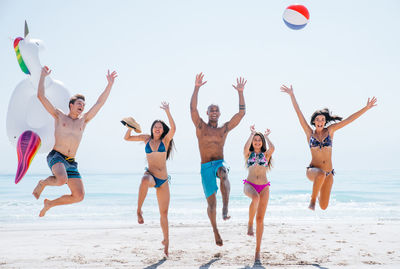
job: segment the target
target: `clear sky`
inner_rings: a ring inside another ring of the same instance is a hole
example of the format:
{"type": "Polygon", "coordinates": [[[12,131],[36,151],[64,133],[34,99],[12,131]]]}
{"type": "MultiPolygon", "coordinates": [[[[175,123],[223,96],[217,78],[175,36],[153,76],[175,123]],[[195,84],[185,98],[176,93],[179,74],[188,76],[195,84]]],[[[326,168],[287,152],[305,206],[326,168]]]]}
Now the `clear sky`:
{"type": "MultiPolygon", "coordinates": [[[[272,129],[270,137],[276,148],[274,156],[276,170],[301,170],[309,164],[310,155],[307,143],[288,96],[279,90],[280,84],[292,84],[300,106],[307,120],[316,109],[328,107],[336,114],[346,117],[363,107],[370,96],[377,95],[378,105],[353,123],[338,131],[333,140],[333,163],[336,171],[356,169],[377,170],[399,168],[400,136],[399,120],[400,22],[400,0],[367,1],[355,0],[322,1],[318,0],[297,2],[308,6],[311,22],[301,31],[292,31],[282,21],[283,10],[293,1],[189,1],[27,1],[1,0],[0,5],[0,89],[3,97],[0,101],[0,173],[16,173],[17,156],[6,135],[6,116],[9,99],[16,85],[26,77],[19,68],[13,48],[13,38],[23,35],[24,19],[28,21],[31,37],[43,40],[46,46],[40,57],[43,65],[47,65],[53,70],[51,78],[62,81],[72,93],[82,93],[87,97],[86,107],[90,107],[105,87],[107,69],[117,70],[119,74],[107,103],[86,129],[77,157],[80,171],[86,173],[142,172],[145,164],[144,144],[122,140],[126,129],[119,122],[122,117],[133,116],[147,133],[154,119],[168,120],[159,106],[162,100],[168,101],[177,125],[175,157],[168,162],[169,172],[196,172],[200,170],[200,157],[194,127],[191,121],[189,107],[196,73],[203,72],[208,83],[200,90],[198,109],[204,120],[207,106],[211,103],[219,103],[222,114],[219,123],[227,122],[238,110],[238,95],[231,85],[239,75],[248,79],[244,94],[248,110],[240,125],[229,134],[225,147],[225,158],[233,171],[244,171],[242,151],[249,134],[249,126],[255,122],[257,130],[272,129]]],[[[49,173],[44,154],[36,156],[28,173],[49,173]]]]}

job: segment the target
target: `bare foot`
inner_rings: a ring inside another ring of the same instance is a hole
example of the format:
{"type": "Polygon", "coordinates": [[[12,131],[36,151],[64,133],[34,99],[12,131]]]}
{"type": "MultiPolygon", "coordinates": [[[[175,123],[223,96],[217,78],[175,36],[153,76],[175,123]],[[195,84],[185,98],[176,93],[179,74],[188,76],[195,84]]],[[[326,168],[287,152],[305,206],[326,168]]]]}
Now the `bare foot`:
{"type": "Polygon", "coordinates": [[[223,241],[218,231],[214,232],[214,233],[216,245],[221,246],[223,246],[223,241]]]}
{"type": "Polygon", "coordinates": [[[256,252],[255,255],[255,262],[260,263],[260,252],[256,252]]]}
{"type": "Polygon", "coordinates": [[[33,191],[33,193],[32,193],[36,199],[40,199],[39,198],[45,186],[43,180],[40,180],[37,185],[33,191]]]}
{"type": "Polygon", "coordinates": [[[248,230],[247,235],[252,236],[254,236],[253,227],[252,225],[248,225],[248,230]]]}
{"type": "Polygon", "coordinates": [[[231,218],[232,217],[228,216],[228,208],[226,207],[227,208],[224,207],[222,211],[223,219],[223,220],[227,220],[231,218]]]}
{"type": "Polygon", "coordinates": [[[315,211],[315,201],[313,202],[314,201],[310,201],[310,203],[308,207],[309,209],[315,211]]]}
{"type": "Polygon", "coordinates": [[[138,222],[139,224],[143,224],[144,222],[143,215],[142,217],[143,212],[141,211],[137,211],[138,222]]]}
{"type": "Polygon", "coordinates": [[[164,246],[164,253],[168,258],[168,253],[169,241],[167,240],[163,240],[162,243],[164,246]]]}
{"type": "Polygon", "coordinates": [[[42,210],[40,211],[39,216],[40,217],[41,217],[45,216],[46,212],[51,208],[50,204],[50,200],[46,199],[44,201],[44,206],[42,210]]]}

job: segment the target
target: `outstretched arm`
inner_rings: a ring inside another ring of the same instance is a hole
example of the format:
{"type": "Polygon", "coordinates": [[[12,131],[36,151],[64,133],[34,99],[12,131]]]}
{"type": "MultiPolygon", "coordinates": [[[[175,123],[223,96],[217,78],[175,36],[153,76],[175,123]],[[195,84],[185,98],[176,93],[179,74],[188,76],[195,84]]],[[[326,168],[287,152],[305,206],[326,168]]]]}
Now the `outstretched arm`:
{"type": "Polygon", "coordinates": [[[227,129],[227,131],[229,131],[236,127],[244,116],[245,114],[245,102],[243,93],[245,85],[248,81],[241,77],[237,79],[237,85],[231,85],[238,91],[239,99],[239,112],[234,115],[229,122],[226,123],[227,129]]]}
{"type": "Polygon", "coordinates": [[[299,120],[302,127],[307,137],[307,138],[311,136],[312,132],[312,130],[305,119],[304,116],[301,111],[294,95],[292,86],[291,85],[289,89],[287,86],[283,85],[282,85],[280,89],[281,89],[281,92],[284,92],[288,94],[291,98],[292,103],[299,120]]]}
{"type": "Polygon", "coordinates": [[[52,105],[45,95],[45,89],[44,85],[45,79],[51,72],[51,70],[46,66],[45,65],[42,69],[40,78],[38,86],[38,91],[37,96],[39,100],[47,111],[56,119],[58,116],[56,108],[52,105]]]}
{"type": "Polygon", "coordinates": [[[87,122],[94,118],[95,116],[104,104],[106,101],[109,95],[113,85],[114,81],[117,76],[117,75],[116,71],[114,71],[110,74],[109,70],[107,74],[107,79],[108,83],[105,89],[101,95],[99,97],[97,101],[89,110],[84,116],[85,118],[85,122],[87,122]]]}
{"type": "Polygon", "coordinates": [[[368,100],[366,106],[361,109],[342,121],[333,124],[328,127],[328,130],[334,132],[339,129],[342,128],[352,122],[358,118],[367,111],[373,107],[376,106],[377,99],[376,97],[372,97],[372,99],[368,98],[368,100]]]}
{"type": "Polygon", "coordinates": [[[243,154],[244,152],[244,157],[247,158],[249,157],[250,152],[249,150],[255,134],[256,133],[255,129],[255,125],[254,124],[250,126],[250,130],[251,132],[249,137],[246,143],[245,144],[243,154]]]}
{"type": "Polygon", "coordinates": [[[204,85],[207,81],[204,81],[203,83],[204,74],[201,73],[196,75],[195,86],[194,91],[192,95],[190,106],[191,116],[193,122],[197,129],[199,127],[201,123],[201,119],[199,115],[197,107],[198,99],[198,94],[200,87],[204,85]]]}
{"type": "Polygon", "coordinates": [[[269,160],[271,157],[275,149],[274,145],[273,144],[269,139],[268,137],[271,132],[270,129],[267,129],[264,134],[264,137],[268,145],[268,149],[266,153],[267,156],[265,157],[269,160]]]}
{"type": "Polygon", "coordinates": [[[162,102],[162,104],[160,108],[164,110],[166,112],[169,122],[170,126],[170,130],[169,131],[165,137],[166,138],[168,142],[172,140],[176,130],[176,126],[174,121],[170,112],[169,105],[170,104],[166,102],[162,102]]]}
{"type": "Polygon", "coordinates": [[[145,134],[137,135],[131,135],[132,129],[130,128],[129,127],[124,137],[125,140],[128,141],[148,141],[146,140],[150,139],[150,135],[145,134]]]}

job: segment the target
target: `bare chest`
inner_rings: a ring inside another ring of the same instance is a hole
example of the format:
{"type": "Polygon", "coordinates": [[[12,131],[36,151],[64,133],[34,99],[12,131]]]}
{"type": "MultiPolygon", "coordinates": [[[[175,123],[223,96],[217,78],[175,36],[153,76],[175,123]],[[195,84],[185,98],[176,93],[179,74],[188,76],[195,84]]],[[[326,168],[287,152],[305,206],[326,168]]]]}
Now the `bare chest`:
{"type": "Polygon", "coordinates": [[[68,117],[62,117],[56,124],[56,132],[61,133],[77,135],[81,135],[83,132],[85,128],[85,122],[83,118],[76,119],[72,119],[68,117]]]}
{"type": "Polygon", "coordinates": [[[207,127],[198,131],[198,137],[200,141],[205,142],[212,142],[223,143],[225,140],[227,136],[227,132],[225,132],[224,128],[211,128],[207,126],[207,127]]]}

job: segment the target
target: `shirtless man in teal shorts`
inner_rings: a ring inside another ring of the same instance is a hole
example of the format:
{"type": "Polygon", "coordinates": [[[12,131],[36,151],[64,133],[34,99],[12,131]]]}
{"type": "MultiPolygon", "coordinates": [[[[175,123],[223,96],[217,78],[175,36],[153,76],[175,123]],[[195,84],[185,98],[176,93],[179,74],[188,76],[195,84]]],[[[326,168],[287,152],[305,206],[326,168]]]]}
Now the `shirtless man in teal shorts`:
{"type": "Polygon", "coordinates": [[[117,74],[114,70],[111,74],[108,70],[107,79],[108,83],[105,89],[96,102],[87,112],[83,114],[85,106],[85,99],[83,95],[76,94],[70,99],[69,106],[69,112],[67,114],[53,106],[45,95],[45,77],[52,73],[46,66],[42,70],[38,88],[38,98],[45,108],[55,120],[55,144],[52,151],[47,155],[47,161],[53,175],[48,177],[44,180],[40,180],[33,192],[36,199],[39,199],[40,195],[46,186],[60,186],[67,184],[71,191],[71,195],[64,195],[54,200],[45,199],[43,208],[38,216],[43,217],[48,210],[55,206],[76,203],[82,201],[84,197],[84,189],[82,180],[77,168],[77,164],[75,160],[75,156],[83,135],[86,125],[98,112],[107,100],[117,74]]]}
{"type": "Polygon", "coordinates": [[[191,115],[192,120],[196,128],[196,133],[198,140],[201,159],[201,173],[203,189],[208,203],[207,213],[211,223],[217,245],[222,246],[223,242],[217,228],[216,219],[216,193],[218,189],[216,179],[216,177],[220,178],[220,185],[223,202],[222,216],[224,220],[229,219],[228,212],[228,208],[230,188],[230,184],[228,178],[228,169],[224,161],[223,149],[227,135],[231,130],[237,126],[245,114],[245,103],[243,93],[244,87],[247,81],[242,78],[237,79],[237,85],[231,85],[238,91],[239,97],[239,112],[234,115],[231,119],[220,127],[218,127],[218,121],[220,114],[218,105],[211,104],[207,109],[208,123],[201,119],[197,109],[199,88],[207,82],[203,80],[204,75],[201,73],[196,75],[195,86],[190,105],[191,115]]]}

